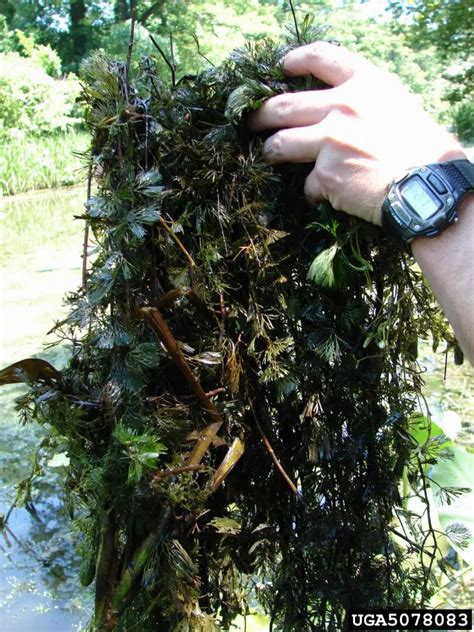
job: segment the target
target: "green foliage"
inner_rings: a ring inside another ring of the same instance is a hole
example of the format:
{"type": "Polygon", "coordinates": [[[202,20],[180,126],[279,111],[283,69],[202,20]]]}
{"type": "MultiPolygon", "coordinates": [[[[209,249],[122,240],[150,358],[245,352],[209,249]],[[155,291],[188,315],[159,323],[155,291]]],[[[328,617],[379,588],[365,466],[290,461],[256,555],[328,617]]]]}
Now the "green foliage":
{"type": "Polygon", "coordinates": [[[131,429],[119,423],[113,431],[113,436],[122,446],[129,460],[128,479],[128,484],[138,483],[144,475],[157,468],[157,460],[162,454],[166,452],[166,448],[155,436],[147,434],[138,434],[136,430],[131,429]]]}
{"type": "Polygon", "coordinates": [[[466,101],[455,106],[454,107],[452,113],[454,131],[460,140],[467,146],[474,146],[474,102],[466,101]]]}
{"type": "MultiPolygon", "coordinates": [[[[130,20],[113,24],[107,32],[102,36],[98,44],[100,48],[104,49],[110,57],[117,59],[123,58],[126,54],[130,33],[130,20]]],[[[139,60],[142,55],[149,56],[157,52],[150,38],[150,30],[139,24],[135,26],[134,49],[134,56],[135,60],[139,60]]],[[[166,48],[168,41],[161,41],[161,37],[151,33],[154,37],[159,39],[161,44],[166,48]]]]}
{"type": "Polygon", "coordinates": [[[29,134],[36,135],[49,134],[66,129],[78,123],[78,119],[72,116],[74,103],[80,89],[78,81],[72,77],[62,80],[55,80],[34,60],[22,57],[17,52],[0,53],[0,137],[24,137],[29,134]]]}
{"type": "Polygon", "coordinates": [[[34,37],[18,29],[14,32],[7,29],[3,18],[0,25],[5,37],[0,48],[0,151],[0,194],[12,194],[35,189],[74,184],[82,177],[81,164],[77,156],[73,155],[74,150],[82,151],[85,147],[86,134],[74,130],[80,122],[81,113],[76,103],[80,88],[78,80],[72,75],[61,78],[61,61],[57,53],[48,45],[37,44],[34,37]]]}
{"type": "Polygon", "coordinates": [[[446,65],[438,58],[434,45],[429,43],[422,47],[414,47],[409,44],[404,34],[395,31],[392,23],[387,20],[375,20],[364,17],[353,7],[333,12],[327,19],[334,29],[330,32],[343,44],[352,50],[361,53],[374,63],[399,76],[403,83],[415,93],[421,96],[424,107],[441,121],[446,122],[448,106],[443,99],[449,84],[443,76],[447,70],[446,65]]]}
{"type": "Polygon", "coordinates": [[[435,45],[445,58],[454,57],[469,58],[470,54],[474,45],[474,10],[471,3],[460,0],[391,0],[390,5],[392,10],[398,19],[404,14],[411,16],[408,31],[411,40],[414,46],[420,48],[428,43],[435,45]]]}
{"type": "Polygon", "coordinates": [[[337,255],[338,247],[337,243],[319,253],[312,263],[308,271],[307,278],[322,287],[333,287],[335,283],[335,277],[333,264],[335,256],[337,255]]]}
{"type": "MultiPolygon", "coordinates": [[[[179,0],[152,2],[145,0],[114,0],[105,12],[103,4],[95,0],[76,0],[72,2],[49,0],[33,3],[28,0],[1,0],[0,5],[7,29],[12,32],[17,28],[34,37],[36,42],[50,45],[60,56],[67,71],[76,71],[83,57],[95,49],[111,47],[110,53],[119,57],[126,55],[126,47],[119,49],[119,44],[125,36],[126,26],[131,17],[132,7],[136,10],[137,21],[145,34],[146,28],[169,49],[169,34],[173,33],[175,57],[180,66],[194,72],[197,68],[194,34],[199,38],[203,54],[211,57],[214,63],[221,61],[234,47],[242,43],[245,37],[254,38],[279,33],[282,11],[277,0],[270,2],[260,2],[256,0],[220,0],[216,2],[207,0],[179,0]]],[[[143,41],[143,49],[149,48],[143,41]]]]}
{"type": "MultiPolygon", "coordinates": [[[[182,71],[195,72],[197,67],[196,60],[196,44],[192,34],[195,33],[198,39],[201,52],[215,64],[219,64],[237,47],[243,44],[245,40],[254,40],[264,37],[278,36],[281,32],[281,28],[275,3],[266,4],[255,0],[218,0],[214,2],[203,0],[197,0],[185,4],[182,11],[170,13],[167,28],[173,35],[176,46],[176,59],[182,71]]],[[[201,66],[205,66],[205,60],[201,60],[201,66]]]]}
{"type": "Polygon", "coordinates": [[[6,18],[2,15],[0,15],[0,53],[14,51],[16,43],[14,39],[14,35],[12,31],[9,30],[6,18]]]}
{"type": "Polygon", "coordinates": [[[76,152],[85,152],[89,139],[89,134],[84,131],[71,130],[64,132],[60,132],[46,136],[29,136],[23,137],[11,136],[16,130],[9,130],[10,134],[8,141],[0,143],[0,195],[10,195],[36,189],[41,189],[72,185],[84,181],[84,163],[76,152]]]}
{"type": "Polygon", "coordinates": [[[20,30],[16,30],[15,34],[18,41],[18,51],[24,56],[30,59],[33,63],[41,68],[50,76],[57,79],[61,73],[61,60],[58,54],[48,45],[40,45],[36,44],[33,36],[28,36],[20,30]]]}
{"type": "Polygon", "coordinates": [[[454,104],[466,98],[467,107],[472,99],[474,70],[471,52],[474,46],[474,10],[472,4],[463,0],[391,0],[389,4],[395,19],[391,27],[396,29],[398,24],[410,48],[419,51],[424,51],[431,47],[435,49],[438,57],[443,65],[442,72],[449,84],[446,88],[446,99],[454,104]],[[408,20],[404,20],[404,16],[408,16],[408,20]]]}
{"type": "MultiPolygon", "coordinates": [[[[302,24],[305,13],[312,15],[318,22],[333,26],[333,37],[399,75],[410,88],[423,96],[425,107],[446,124],[449,120],[446,103],[441,99],[453,79],[445,60],[440,60],[435,50],[445,50],[451,58],[456,58],[456,51],[469,50],[468,40],[470,11],[462,2],[448,3],[438,1],[407,3],[397,2],[396,15],[407,11],[416,18],[410,28],[398,20],[370,19],[360,10],[362,3],[327,0],[296,3],[295,8],[302,24]]],[[[137,19],[135,57],[137,62],[141,54],[154,55],[161,73],[166,70],[164,63],[148,37],[150,32],[161,48],[178,67],[181,73],[194,72],[211,62],[218,65],[236,47],[245,40],[281,36],[281,25],[291,19],[289,3],[278,0],[219,0],[215,2],[200,0],[149,3],[144,0],[137,0],[134,4],[137,19]]],[[[74,3],[45,0],[38,4],[22,0],[4,0],[3,17],[4,50],[21,50],[15,32],[20,32],[34,40],[38,56],[45,46],[49,46],[47,58],[59,53],[65,69],[76,71],[84,55],[95,49],[104,49],[112,58],[125,60],[132,6],[130,0],[116,0],[111,5],[112,10],[105,12],[97,0],[78,0],[74,3]]],[[[57,59],[53,65],[57,72],[57,59]]],[[[458,85],[461,90],[464,79],[458,85]]]]}

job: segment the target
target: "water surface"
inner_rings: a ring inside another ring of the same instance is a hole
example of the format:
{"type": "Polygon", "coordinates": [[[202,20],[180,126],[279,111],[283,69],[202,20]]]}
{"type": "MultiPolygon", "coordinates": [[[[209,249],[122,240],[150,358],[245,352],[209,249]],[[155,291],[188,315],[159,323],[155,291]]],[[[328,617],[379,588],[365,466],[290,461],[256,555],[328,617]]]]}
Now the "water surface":
{"type": "MultiPolygon", "coordinates": [[[[66,350],[59,348],[45,350],[45,345],[52,341],[46,332],[67,312],[62,299],[66,291],[75,289],[80,283],[83,221],[74,221],[73,216],[82,214],[85,189],[75,188],[0,199],[0,367],[29,356],[40,356],[59,366],[66,360],[66,350]]],[[[62,484],[65,473],[64,467],[52,468],[47,463],[53,455],[51,450],[41,450],[38,458],[45,472],[33,484],[33,507],[13,509],[0,542],[0,616],[3,630],[10,632],[67,632],[79,629],[88,619],[92,603],[90,594],[78,586],[78,560],[74,552],[76,536],[71,530],[71,522],[66,510],[62,484]]],[[[14,400],[26,389],[19,384],[0,388],[0,512],[5,516],[15,498],[15,486],[32,472],[32,456],[47,432],[45,428],[21,425],[14,410],[14,400]]]]}

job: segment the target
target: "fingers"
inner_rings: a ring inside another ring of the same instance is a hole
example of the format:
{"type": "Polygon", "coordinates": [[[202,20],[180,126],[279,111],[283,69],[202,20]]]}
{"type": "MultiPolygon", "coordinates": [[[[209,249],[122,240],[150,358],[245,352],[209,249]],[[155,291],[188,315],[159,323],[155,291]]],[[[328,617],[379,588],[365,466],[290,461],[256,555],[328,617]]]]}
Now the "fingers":
{"type": "Polygon", "coordinates": [[[267,129],[287,127],[302,127],[320,123],[332,109],[337,109],[344,100],[342,84],[352,78],[355,73],[362,72],[374,67],[362,57],[349,51],[345,48],[324,42],[318,42],[300,47],[289,53],[283,60],[284,71],[291,75],[302,75],[313,74],[335,88],[331,89],[282,94],[274,97],[265,102],[260,109],[250,115],[248,121],[249,127],[255,131],[267,129]]]}
{"type": "Polygon", "coordinates": [[[279,131],[267,139],[263,148],[265,159],[272,163],[278,163],[293,162],[297,163],[314,162],[319,154],[322,142],[320,131],[320,125],[312,125],[312,126],[284,129],[279,131]]]}
{"type": "Polygon", "coordinates": [[[255,112],[251,114],[248,121],[249,127],[255,131],[267,129],[287,127],[302,127],[318,123],[324,119],[332,108],[335,97],[334,90],[320,90],[281,94],[268,100],[255,112]]]}
{"type": "Polygon", "coordinates": [[[289,75],[297,76],[311,74],[332,86],[341,85],[349,79],[357,72],[369,69],[372,65],[367,60],[343,47],[321,41],[300,47],[287,54],[283,60],[283,70],[289,75]]]}

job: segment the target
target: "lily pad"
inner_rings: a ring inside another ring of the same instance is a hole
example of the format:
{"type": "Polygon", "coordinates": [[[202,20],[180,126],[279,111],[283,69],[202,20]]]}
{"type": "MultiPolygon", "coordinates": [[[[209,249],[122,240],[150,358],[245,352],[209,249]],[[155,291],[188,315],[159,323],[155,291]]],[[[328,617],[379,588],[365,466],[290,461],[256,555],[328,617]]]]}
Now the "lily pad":
{"type": "Polygon", "coordinates": [[[474,532],[474,455],[458,447],[450,447],[454,458],[441,460],[431,468],[430,474],[434,505],[436,506],[440,523],[444,531],[449,535],[452,546],[465,561],[474,567],[474,544],[472,536],[474,532]],[[468,542],[467,546],[461,546],[455,534],[462,534],[462,527],[465,527],[468,542]],[[457,488],[468,490],[461,494],[451,493],[447,495],[441,492],[441,487],[450,490],[457,488]]]}

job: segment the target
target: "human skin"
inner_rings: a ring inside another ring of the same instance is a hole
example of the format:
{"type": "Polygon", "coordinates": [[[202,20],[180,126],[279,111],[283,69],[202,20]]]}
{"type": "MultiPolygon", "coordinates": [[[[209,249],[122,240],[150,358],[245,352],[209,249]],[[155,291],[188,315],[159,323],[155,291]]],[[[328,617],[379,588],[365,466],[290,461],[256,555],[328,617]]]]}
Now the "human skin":
{"type": "MultiPolygon", "coordinates": [[[[288,76],[313,75],[330,85],[329,89],[283,94],[270,99],[249,117],[249,125],[254,131],[277,130],[264,144],[264,155],[270,163],[298,162],[316,164],[305,182],[305,194],[311,202],[329,200],[333,207],[381,226],[381,207],[391,182],[409,168],[433,163],[467,158],[460,143],[424,111],[417,98],[406,89],[395,76],[378,68],[361,56],[326,42],[317,42],[294,50],[283,59],[283,69],[288,76]]],[[[469,192],[459,205],[459,220],[435,238],[417,238],[411,243],[413,253],[448,319],[465,354],[474,363],[474,195],[469,192]]]]}

